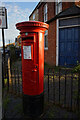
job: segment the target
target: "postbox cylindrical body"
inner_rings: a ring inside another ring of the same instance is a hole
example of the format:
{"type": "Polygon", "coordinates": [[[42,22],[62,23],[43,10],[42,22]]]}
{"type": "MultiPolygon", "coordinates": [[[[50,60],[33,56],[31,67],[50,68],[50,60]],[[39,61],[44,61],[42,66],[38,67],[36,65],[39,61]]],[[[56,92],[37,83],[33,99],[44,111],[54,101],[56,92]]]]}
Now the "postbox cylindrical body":
{"type": "Polygon", "coordinates": [[[20,30],[21,38],[21,44],[22,60],[22,80],[23,96],[23,107],[24,113],[25,113],[31,116],[36,116],[40,115],[43,111],[43,100],[44,94],[43,96],[44,91],[43,89],[44,83],[43,85],[44,75],[44,31],[48,29],[48,24],[42,22],[34,21],[26,21],[28,22],[24,22],[18,23],[16,24],[16,28],[20,30]]]}

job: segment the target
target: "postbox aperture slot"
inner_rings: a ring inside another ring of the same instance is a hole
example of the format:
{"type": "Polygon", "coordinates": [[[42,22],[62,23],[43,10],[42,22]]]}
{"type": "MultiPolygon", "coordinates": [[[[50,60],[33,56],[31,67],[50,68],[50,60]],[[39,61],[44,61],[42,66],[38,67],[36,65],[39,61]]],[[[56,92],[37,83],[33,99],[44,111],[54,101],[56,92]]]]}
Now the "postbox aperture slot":
{"type": "Polygon", "coordinates": [[[27,46],[23,46],[23,55],[24,59],[28,60],[32,60],[33,58],[33,45],[25,45],[27,46]]]}
{"type": "Polygon", "coordinates": [[[27,36],[29,37],[22,38],[22,40],[34,40],[34,37],[32,36],[27,36]]]}

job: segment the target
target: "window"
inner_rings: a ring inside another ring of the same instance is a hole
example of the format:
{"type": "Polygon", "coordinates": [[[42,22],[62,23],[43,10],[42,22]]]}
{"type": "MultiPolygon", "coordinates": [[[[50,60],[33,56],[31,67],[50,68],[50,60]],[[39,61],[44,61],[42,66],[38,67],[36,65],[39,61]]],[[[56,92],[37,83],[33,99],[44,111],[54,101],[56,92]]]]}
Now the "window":
{"type": "Polygon", "coordinates": [[[33,14],[33,21],[35,21],[35,14],[33,14]]]}
{"type": "Polygon", "coordinates": [[[39,13],[37,8],[36,13],[36,19],[38,22],[39,15],[38,17],[39,13]]]}
{"type": "Polygon", "coordinates": [[[44,7],[44,22],[48,21],[47,20],[47,4],[45,4],[44,7]]]}
{"type": "Polygon", "coordinates": [[[48,30],[46,30],[44,36],[44,48],[45,50],[48,49],[48,30]]]}
{"type": "Polygon", "coordinates": [[[59,25],[60,27],[71,26],[80,25],[80,17],[75,17],[73,18],[74,17],[70,18],[66,19],[67,18],[59,20],[59,25]]]}
{"type": "Polygon", "coordinates": [[[37,15],[38,13],[38,8],[37,10],[37,15]]]}
{"type": "Polygon", "coordinates": [[[55,2],[56,6],[56,15],[62,11],[62,0],[57,0],[56,4],[55,2]]]}

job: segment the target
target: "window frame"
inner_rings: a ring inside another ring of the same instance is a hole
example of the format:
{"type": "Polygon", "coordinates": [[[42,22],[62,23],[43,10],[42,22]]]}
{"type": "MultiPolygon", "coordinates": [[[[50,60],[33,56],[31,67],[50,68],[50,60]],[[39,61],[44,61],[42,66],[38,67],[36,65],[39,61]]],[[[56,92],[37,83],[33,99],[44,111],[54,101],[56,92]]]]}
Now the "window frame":
{"type": "Polygon", "coordinates": [[[46,22],[48,18],[48,14],[46,13],[48,13],[47,4],[47,2],[44,6],[44,22],[46,22]]]}
{"type": "Polygon", "coordinates": [[[55,9],[55,13],[56,15],[60,13],[62,10],[62,0],[57,0],[55,3],[55,7],[56,5],[55,9]]]}

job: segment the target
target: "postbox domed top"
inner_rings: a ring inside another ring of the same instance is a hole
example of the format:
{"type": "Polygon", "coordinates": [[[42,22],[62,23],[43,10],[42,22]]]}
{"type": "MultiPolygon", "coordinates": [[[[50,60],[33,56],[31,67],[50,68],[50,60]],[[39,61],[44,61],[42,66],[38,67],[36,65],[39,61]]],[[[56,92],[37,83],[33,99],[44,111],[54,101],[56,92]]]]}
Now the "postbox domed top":
{"type": "Polygon", "coordinates": [[[21,22],[16,24],[16,28],[20,30],[24,30],[23,29],[29,30],[30,27],[30,31],[32,29],[38,29],[36,28],[41,29],[42,28],[44,32],[46,28],[47,30],[49,26],[49,25],[43,22],[35,21],[24,21],[26,22],[21,22]]]}

